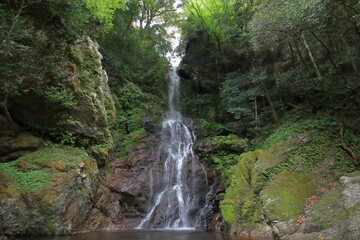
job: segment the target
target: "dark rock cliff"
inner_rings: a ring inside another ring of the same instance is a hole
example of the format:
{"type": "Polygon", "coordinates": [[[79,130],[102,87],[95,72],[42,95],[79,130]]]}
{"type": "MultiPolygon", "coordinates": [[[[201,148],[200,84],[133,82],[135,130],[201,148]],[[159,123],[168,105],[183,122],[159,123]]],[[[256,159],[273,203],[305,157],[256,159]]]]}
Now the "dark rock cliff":
{"type": "MultiPolygon", "coordinates": [[[[122,213],[118,194],[112,193],[102,183],[99,167],[105,165],[109,149],[113,143],[110,128],[115,119],[115,108],[108,84],[107,74],[102,68],[101,55],[98,51],[97,43],[88,37],[73,34],[61,23],[48,20],[42,23],[35,13],[26,12],[18,17],[11,29],[11,21],[2,23],[5,30],[10,27],[11,33],[6,39],[2,39],[0,54],[1,67],[0,98],[1,103],[0,122],[0,236],[71,234],[86,231],[116,228],[122,213]]],[[[42,9],[31,9],[36,12],[42,9]]]]}

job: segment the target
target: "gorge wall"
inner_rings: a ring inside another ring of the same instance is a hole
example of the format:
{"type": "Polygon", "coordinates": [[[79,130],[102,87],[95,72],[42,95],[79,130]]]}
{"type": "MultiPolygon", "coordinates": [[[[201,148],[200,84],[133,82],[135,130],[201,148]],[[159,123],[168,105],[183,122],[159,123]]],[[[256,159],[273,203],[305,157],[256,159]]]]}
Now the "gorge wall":
{"type": "MultiPolygon", "coordinates": [[[[119,26],[104,38],[99,38],[100,46],[83,32],[75,28],[57,8],[51,8],[53,1],[24,1],[30,5],[19,7],[17,0],[9,5],[0,2],[0,15],[2,30],[0,34],[0,108],[0,237],[7,236],[73,234],[86,231],[133,228],[147,215],[152,191],[150,169],[159,158],[161,123],[166,116],[166,81],[167,61],[149,48],[156,46],[148,38],[146,48],[141,52],[142,43],[128,33],[134,33],[131,27],[123,29],[119,26]]],[[[178,72],[182,78],[180,103],[183,114],[194,121],[186,120],[186,125],[196,132],[197,138],[193,149],[204,167],[209,185],[213,185],[212,210],[207,230],[217,232],[228,232],[246,237],[264,237],[280,239],[360,239],[359,170],[359,95],[357,65],[358,48],[350,54],[347,43],[357,43],[357,26],[350,21],[346,37],[335,42],[345,42],[344,46],[336,45],[322,28],[315,31],[315,37],[309,31],[300,39],[290,39],[290,43],[281,41],[268,47],[257,43],[246,44],[242,53],[227,41],[219,52],[217,43],[204,31],[198,30],[187,39],[186,52],[178,72]],[[327,52],[316,37],[318,32],[324,34],[334,50],[327,52]],[[306,44],[311,46],[322,75],[318,77],[306,44]],[[334,67],[331,62],[334,58],[337,62],[334,67]]],[[[119,14],[116,20],[129,27],[125,14],[119,14]]],[[[329,21],[331,32],[338,27],[329,21]]],[[[153,175],[161,175],[164,170],[158,169],[153,175]]]]}
{"type": "MultiPolygon", "coordinates": [[[[108,84],[108,76],[102,68],[98,44],[88,37],[72,34],[55,15],[43,25],[37,11],[43,10],[29,7],[25,13],[17,16],[16,22],[6,21],[2,23],[5,29],[10,28],[6,39],[2,39],[1,57],[2,63],[1,84],[2,111],[0,115],[0,225],[0,235],[10,236],[68,234],[85,231],[115,228],[122,214],[118,196],[110,192],[101,181],[99,166],[104,166],[113,141],[110,129],[115,120],[115,108],[108,84]]],[[[7,21],[13,16],[9,14],[0,16],[7,21]]]]}

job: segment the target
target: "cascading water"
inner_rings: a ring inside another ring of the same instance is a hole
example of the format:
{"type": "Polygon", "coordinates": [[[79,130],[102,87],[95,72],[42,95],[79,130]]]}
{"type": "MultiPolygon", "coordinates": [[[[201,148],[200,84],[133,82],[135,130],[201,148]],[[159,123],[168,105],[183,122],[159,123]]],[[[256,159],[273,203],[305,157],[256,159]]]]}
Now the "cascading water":
{"type": "Polygon", "coordinates": [[[195,135],[186,125],[184,119],[179,110],[179,88],[180,82],[177,73],[176,67],[172,67],[169,73],[169,96],[168,103],[169,111],[167,117],[163,122],[162,127],[162,141],[159,149],[160,153],[158,162],[153,167],[164,174],[158,180],[151,176],[152,181],[151,192],[152,203],[147,215],[138,226],[138,228],[163,228],[168,229],[191,228],[200,227],[204,225],[205,216],[209,208],[209,203],[208,199],[209,195],[206,171],[193,152],[193,144],[195,140],[195,135]]]}

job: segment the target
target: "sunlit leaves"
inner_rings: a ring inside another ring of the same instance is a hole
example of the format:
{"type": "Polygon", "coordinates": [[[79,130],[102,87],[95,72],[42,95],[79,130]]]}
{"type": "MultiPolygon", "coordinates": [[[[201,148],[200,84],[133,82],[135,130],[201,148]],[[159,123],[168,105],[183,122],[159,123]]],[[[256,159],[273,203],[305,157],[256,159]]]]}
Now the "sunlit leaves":
{"type": "Polygon", "coordinates": [[[185,0],[185,9],[184,14],[189,18],[189,22],[193,23],[195,28],[199,28],[205,31],[210,35],[215,35],[223,38],[227,35],[229,28],[234,20],[234,15],[233,8],[236,1],[232,0],[221,1],[215,0],[185,0]]]}
{"type": "Polygon", "coordinates": [[[105,31],[108,31],[112,26],[112,21],[114,17],[114,14],[115,10],[123,6],[124,2],[124,0],[85,0],[85,5],[88,10],[90,10],[91,14],[100,21],[100,23],[104,24],[105,28],[105,31]]]}

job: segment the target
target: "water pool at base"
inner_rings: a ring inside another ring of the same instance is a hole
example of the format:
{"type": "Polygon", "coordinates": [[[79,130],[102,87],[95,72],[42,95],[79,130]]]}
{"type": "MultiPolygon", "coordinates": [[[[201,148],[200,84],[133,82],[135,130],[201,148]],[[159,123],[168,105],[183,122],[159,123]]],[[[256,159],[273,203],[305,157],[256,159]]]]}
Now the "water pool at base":
{"type": "MultiPolygon", "coordinates": [[[[201,231],[187,231],[179,230],[175,231],[161,230],[129,230],[125,231],[119,231],[99,232],[95,232],[89,233],[70,236],[59,236],[37,237],[18,238],[17,240],[80,240],[248,240],[250,239],[240,238],[235,236],[215,234],[205,232],[201,231]]],[[[261,240],[260,238],[255,240],[261,240]]]]}

